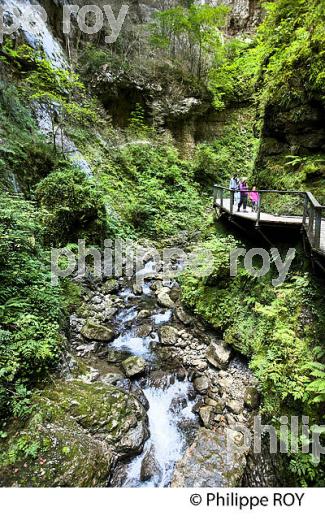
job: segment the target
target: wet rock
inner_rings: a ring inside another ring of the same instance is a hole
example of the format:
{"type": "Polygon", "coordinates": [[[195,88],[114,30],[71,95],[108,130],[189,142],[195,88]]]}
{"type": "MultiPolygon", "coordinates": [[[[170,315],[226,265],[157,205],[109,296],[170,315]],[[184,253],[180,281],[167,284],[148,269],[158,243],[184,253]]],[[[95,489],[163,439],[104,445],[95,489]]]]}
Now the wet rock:
{"type": "Polygon", "coordinates": [[[235,435],[240,432],[229,432],[229,436],[234,440],[231,447],[227,446],[227,441],[228,429],[223,430],[216,432],[204,428],[200,428],[193,443],[186,451],[182,459],[177,463],[172,482],[171,487],[233,487],[240,486],[246,464],[246,454],[242,448],[236,449],[238,439],[235,443],[235,435]]]}
{"type": "Polygon", "coordinates": [[[161,477],[162,471],[160,466],[156,458],[154,446],[151,447],[147,452],[144,457],[141,465],[140,476],[140,480],[144,482],[153,479],[153,478],[158,479],[161,477]]]}
{"type": "Polygon", "coordinates": [[[161,370],[158,370],[151,372],[149,380],[150,384],[150,386],[152,386],[156,388],[166,389],[172,384],[170,374],[167,373],[161,370]]]}
{"type": "Polygon", "coordinates": [[[207,393],[209,386],[209,379],[205,376],[199,376],[201,377],[196,377],[193,382],[194,389],[199,393],[203,394],[207,393]]]}
{"type": "Polygon", "coordinates": [[[162,286],[162,281],[158,280],[154,282],[151,285],[151,289],[156,292],[160,291],[162,289],[163,285],[162,286]]]}
{"type": "Polygon", "coordinates": [[[176,376],[178,381],[184,381],[186,378],[186,374],[187,376],[186,370],[183,368],[179,368],[181,369],[178,369],[176,376]]]}
{"type": "Polygon", "coordinates": [[[259,406],[260,400],[259,391],[255,388],[257,387],[249,386],[245,388],[244,397],[244,401],[247,407],[252,410],[257,409],[259,406]]]}
{"type": "Polygon", "coordinates": [[[134,294],[139,296],[143,294],[143,287],[139,284],[133,284],[132,288],[134,293],[134,294]]]}
{"type": "Polygon", "coordinates": [[[140,320],[149,318],[151,316],[151,312],[148,310],[145,309],[141,310],[138,314],[137,319],[140,320]]]}
{"type": "Polygon", "coordinates": [[[91,340],[107,342],[112,341],[116,337],[116,333],[111,327],[107,327],[94,322],[88,320],[81,330],[81,333],[86,339],[91,340]]]}
{"type": "Polygon", "coordinates": [[[192,317],[188,314],[186,313],[182,307],[177,307],[176,311],[176,315],[179,320],[185,325],[188,325],[192,323],[192,317]]]}
{"type": "Polygon", "coordinates": [[[132,394],[136,396],[136,397],[142,405],[146,411],[147,410],[149,409],[149,402],[142,389],[133,385],[131,388],[131,390],[132,394]]]}
{"type": "Polygon", "coordinates": [[[119,290],[119,282],[113,278],[108,280],[102,285],[101,289],[102,293],[106,295],[108,294],[115,293],[119,290]]]}
{"type": "Polygon", "coordinates": [[[141,374],[145,371],[146,367],[146,363],[145,360],[140,357],[136,356],[130,356],[122,362],[122,365],[127,377],[133,377],[141,374]]]}
{"type": "Polygon", "coordinates": [[[148,323],[147,323],[140,325],[137,329],[137,336],[142,337],[148,337],[151,333],[153,329],[152,324],[148,323]]]}
{"type": "Polygon", "coordinates": [[[174,345],[177,341],[178,334],[177,330],[173,327],[167,325],[160,327],[160,340],[162,344],[167,345],[174,345]]]}
{"type": "Polygon", "coordinates": [[[178,396],[173,398],[170,404],[169,410],[173,413],[178,413],[187,406],[187,401],[185,397],[183,396],[178,396]]]}
{"type": "Polygon", "coordinates": [[[242,413],[242,412],[244,408],[244,404],[242,401],[236,400],[231,400],[227,402],[227,408],[235,414],[239,415],[238,414],[242,413]]]}
{"type": "Polygon", "coordinates": [[[204,426],[207,427],[209,426],[211,418],[212,410],[213,412],[213,407],[211,406],[202,406],[199,410],[199,414],[204,426]]]}
{"type": "Polygon", "coordinates": [[[174,308],[175,306],[175,302],[171,299],[170,294],[169,296],[170,290],[167,288],[162,288],[157,294],[157,299],[160,305],[164,307],[170,308],[174,308]]]}
{"type": "Polygon", "coordinates": [[[107,362],[116,364],[114,363],[120,364],[127,356],[128,355],[124,352],[115,350],[109,350],[107,354],[107,362]]]}
{"type": "Polygon", "coordinates": [[[18,436],[22,432],[42,447],[42,465],[39,457],[29,458],[26,465],[26,456],[17,454],[16,462],[2,466],[2,485],[24,487],[34,486],[47,487],[105,487],[116,458],[127,457],[140,453],[148,436],[146,411],[135,397],[113,386],[104,385],[100,383],[87,384],[79,380],[65,382],[57,380],[54,385],[46,388],[33,396],[32,404],[36,412],[27,420],[22,423],[15,421],[12,425],[13,435],[8,438],[1,448],[7,451],[14,448],[18,436]]]}
{"type": "Polygon", "coordinates": [[[232,350],[222,341],[213,340],[210,345],[207,352],[206,357],[210,364],[217,368],[226,368],[230,360],[232,350]]]}
{"type": "Polygon", "coordinates": [[[196,393],[194,388],[190,388],[187,393],[187,398],[188,396],[189,401],[194,401],[196,398],[196,393]]]}

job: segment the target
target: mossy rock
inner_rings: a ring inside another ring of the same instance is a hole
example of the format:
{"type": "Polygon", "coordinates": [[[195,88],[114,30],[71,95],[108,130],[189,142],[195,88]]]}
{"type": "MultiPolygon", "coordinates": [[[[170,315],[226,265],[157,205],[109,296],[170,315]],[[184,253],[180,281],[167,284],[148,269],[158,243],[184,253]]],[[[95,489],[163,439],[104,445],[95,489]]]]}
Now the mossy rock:
{"type": "Polygon", "coordinates": [[[24,424],[17,421],[12,422],[0,452],[1,475],[0,484],[4,486],[35,486],[39,487],[62,486],[80,487],[87,486],[98,487],[106,485],[112,469],[118,459],[140,453],[148,436],[146,411],[135,396],[113,386],[98,383],[88,384],[81,381],[60,381],[35,395],[32,402],[34,413],[24,424]]]}
{"type": "Polygon", "coordinates": [[[237,444],[236,437],[242,435],[234,430],[227,429],[223,431],[216,432],[205,428],[200,428],[193,443],[186,451],[183,457],[176,465],[171,487],[233,487],[240,486],[246,465],[246,457],[249,450],[237,444]],[[232,440],[228,447],[228,439],[232,440]]]}
{"type": "Polygon", "coordinates": [[[112,328],[101,325],[90,320],[88,320],[81,330],[81,334],[87,339],[93,341],[100,341],[107,342],[111,341],[116,337],[116,333],[112,328]]]}
{"type": "Polygon", "coordinates": [[[137,356],[131,356],[122,362],[123,369],[128,377],[133,377],[141,374],[145,371],[146,365],[146,364],[145,360],[137,356]]]}
{"type": "Polygon", "coordinates": [[[118,281],[112,278],[112,279],[107,280],[102,286],[101,288],[101,292],[106,295],[107,294],[115,293],[117,292],[119,288],[119,284],[118,281]]]}

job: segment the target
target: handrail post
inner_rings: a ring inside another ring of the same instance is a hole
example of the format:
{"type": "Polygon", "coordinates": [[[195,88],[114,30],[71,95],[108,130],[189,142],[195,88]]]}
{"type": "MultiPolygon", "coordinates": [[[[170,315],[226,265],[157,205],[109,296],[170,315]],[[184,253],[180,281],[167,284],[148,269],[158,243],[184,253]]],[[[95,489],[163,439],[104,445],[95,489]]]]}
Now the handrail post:
{"type": "Polygon", "coordinates": [[[222,187],[220,190],[220,207],[223,208],[224,194],[224,190],[222,187]]]}
{"type": "Polygon", "coordinates": [[[303,221],[303,225],[305,228],[306,224],[307,217],[308,211],[308,196],[306,192],[305,195],[304,200],[304,204],[303,221]]]}
{"type": "Polygon", "coordinates": [[[230,192],[230,213],[232,216],[233,212],[234,202],[234,197],[235,193],[232,189],[230,192]]]}
{"type": "Polygon", "coordinates": [[[216,207],[217,196],[218,190],[217,186],[215,185],[214,184],[213,191],[213,207],[216,207]]]}
{"type": "Polygon", "coordinates": [[[264,194],[260,193],[259,194],[258,210],[257,213],[256,226],[258,227],[260,223],[261,212],[262,200],[262,195],[264,194]]]}
{"type": "Polygon", "coordinates": [[[315,212],[315,208],[311,203],[309,211],[309,219],[308,232],[310,235],[311,236],[313,235],[314,225],[315,212]]]}
{"type": "Polygon", "coordinates": [[[321,249],[320,248],[321,227],[322,210],[321,207],[315,207],[314,210],[315,225],[314,232],[314,248],[317,250],[321,249]]]}

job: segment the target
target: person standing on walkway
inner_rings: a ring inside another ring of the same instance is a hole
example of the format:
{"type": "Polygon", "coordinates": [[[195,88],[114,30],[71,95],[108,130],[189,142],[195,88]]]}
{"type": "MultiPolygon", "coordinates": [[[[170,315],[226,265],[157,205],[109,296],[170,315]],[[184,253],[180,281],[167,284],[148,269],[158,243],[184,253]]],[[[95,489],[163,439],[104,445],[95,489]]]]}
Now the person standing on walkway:
{"type": "Polygon", "coordinates": [[[243,206],[244,213],[245,212],[247,212],[246,207],[247,209],[248,193],[248,188],[247,179],[243,178],[241,182],[240,183],[239,190],[240,188],[240,200],[238,206],[238,211],[239,213],[242,206],[243,206]]]}
{"type": "Polygon", "coordinates": [[[259,194],[256,190],[256,187],[254,186],[249,194],[249,197],[251,201],[252,205],[252,212],[256,212],[258,207],[259,199],[259,194]]]}
{"type": "Polygon", "coordinates": [[[234,174],[230,181],[229,188],[229,189],[234,191],[234,204],[239,204],[240,196],[239,188],[240,182],[238,177],[234,174]]]}

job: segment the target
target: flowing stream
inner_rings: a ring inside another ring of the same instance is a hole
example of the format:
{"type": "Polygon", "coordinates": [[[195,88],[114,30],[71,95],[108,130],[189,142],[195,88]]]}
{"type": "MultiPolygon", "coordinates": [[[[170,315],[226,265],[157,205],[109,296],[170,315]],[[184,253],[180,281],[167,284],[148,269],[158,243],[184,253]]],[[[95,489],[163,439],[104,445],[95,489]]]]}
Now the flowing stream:
{"type": "MultiPolygon", "coordinates": [[[[150,376],[137,383],[142,390],[148,403],[148,415],[150,436],[145,445],[142,453],[130,462],[123,466],[123,477],[118,484],[127,487],[167,487],[171,481],[176,462],[181,458],[199,426],[198,417],[193,411],[196,399],[192,383],[186,379],[180,380],[176,377],[177,365],[166,368],[165,362],[157,352],[160,326],[169,324],[173,317],[173,310],[163,308],[158,305],[155,293],[150,288],[151,282],[145,280],[141,283],[142,295],[136,295],[130,286],[124,287],[117,295],[124,300],[125,307],[117,313],[114,319],[119,331],[118,337],[111,343],[110,347],[113,351],[128,355],[140,356],[147,361],[150,367],[150,376]],[[140,311],[147,310],[147,316],[145,322],[149,333],[143,337],[138,334],[139,327],[137,317],[140,311]],[[156,372],[159,376],[155,377],[156,372]]],[[[137,274],[145,277],[154,271],[155,264],[150,261],[137,274]]],[[[174,281],[171,285],[178,286],[174,281]]]]}
{"type": "MultiPolygon", "coordinates": [[[[140,454],[119,460],[107,484],[111,487],[169,487],[175,478],[175,467],[194,440],[202,424],[211,431],[215,431],[215,425],[232,427],[238,420],[247,425],[250,411],[242,407],[238,399],[243,399],[244,385],[251,385],[253,377],[244,358],[234,355],[223,370],[215,370],[208,365],[206,355],[208,346],[218,340],[213,332],[180,307],[178,283],[173,280],[164,281],[159,273],[153,273],[153,262],[148,262],[140,272],[144,277],[140,284],[138,279],[119,279],[120,288],[116,295],[109,297],[110,302],[108,310],[114,312],[107,319],[117,335],[113,341],[99,345],[75,343],[77,348],[91,353],[92,365],[90,376],[96,374],[95,379],[102,378],[111,384],[110,376],[117,377],[114,384],[137,396],[147,412],[149,435],[140,454]],[[137,356],[146,362],[146,371],[139,371],[137,376],[125,378],[122,362],[131,356],[137,356]],[[197,387],[197,378],[209,381],[212,397],[197,387]],[[170,298],[170,307],[161,299],[166,290],[179,303],[175,306],[170,298]],[[204,420],[204,410],[215,410],[218,405],[221,412],[213,411],[212,419],[204,420]],[[223,404],[219,405],[220,398],[223,404]]],[[[263,453],[260,457],[249,459],[248,472],[242,481],[250,486],[281,485],[274,462],[267,453],[263,453]]],[[[89,301],[106,309],[105,293],[98,292],[89,296],[89,301]]],[[[211,476],[222,470],[222,451],[211,476]]],[[[215,449],[224,450],[216,444],[215,449]]]]}
{"type": "Polygon", "coordinates": [[[194,429],[197,424],[197,420],[195,415],[192,410],[193,406],[193,402],[189,401],[188,395],[191,384],[187,381],[182,382],[176,381],[166,389],[158,388],[148,385],[144,390],[144,394],[148,400],[149,406],[148,414],[149,418],[149,422],[150,438],[147,442],[142,454],[135,459],[128,467],[128,476],[123,486],[141,487],[139,486],[168,486],[171,480],[175,464],[182,456],[187,446],[186,432],[182,431],[182,426],[185,421],[194,429]],[[155,474],[151,478],[144,482],[141,479],[141,470],[145,461],[149,457],[149,462],[153,463],[153,467],[155,474]],[[178,403],[184,407],[179,411],[178,403]],[[150,456],[154,459],[150,461],[150,456]],[[174,402],[176,406],[173,407],[174,402]]]}

